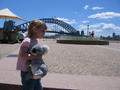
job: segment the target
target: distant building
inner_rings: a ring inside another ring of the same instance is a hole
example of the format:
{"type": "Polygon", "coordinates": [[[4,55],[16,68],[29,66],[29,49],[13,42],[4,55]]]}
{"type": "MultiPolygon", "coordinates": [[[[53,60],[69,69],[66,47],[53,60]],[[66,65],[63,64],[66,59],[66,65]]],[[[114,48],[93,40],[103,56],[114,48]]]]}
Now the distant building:
{"type": "Polygon", "coordinates": [[[81,34],[81,36],[84,36],[84,31],[82,29],[81,34]]]}
{"type": "Polygon", "coordinates": [[[15,22],[11,20],[7,21],[5,21],[4,24],[3,28],[5,29],[3,30],[10,31],[14,28],[15,25],[15,22]]]}
{"type": "Polygon", "coordinates": [[[112,35],[113,39],[116,35],[116,33],[113,33],[112,35]]]}
{"type": "Polygon", "coordinates": [[[120,35],[116,35],[115,31],[113,34],[112,32],[112,36],[105,36],[107,37],[102,36],[99,38],[106,40],[120,40],[120,35]]]}

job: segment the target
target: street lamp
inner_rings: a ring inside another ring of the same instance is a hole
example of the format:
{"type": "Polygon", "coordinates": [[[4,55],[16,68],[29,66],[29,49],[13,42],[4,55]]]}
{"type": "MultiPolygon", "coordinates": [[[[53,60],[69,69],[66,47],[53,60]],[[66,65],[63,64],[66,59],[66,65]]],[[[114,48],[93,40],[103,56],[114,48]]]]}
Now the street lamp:
{"type": "Polygon", "coordinates": [[[89,26],[90,26],[88,22],[87,27],[87,36],[89,36],[89,26]]]}

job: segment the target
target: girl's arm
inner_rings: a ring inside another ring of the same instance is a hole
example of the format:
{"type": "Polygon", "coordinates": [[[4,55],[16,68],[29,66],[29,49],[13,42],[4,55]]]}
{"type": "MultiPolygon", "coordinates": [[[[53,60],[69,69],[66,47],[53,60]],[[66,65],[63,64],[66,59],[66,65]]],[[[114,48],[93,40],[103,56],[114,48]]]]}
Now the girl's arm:
{"type": "Polygon", "coordinates": [[[27,52],[29,48],[28,46],[22,46],[21,49],[20,56],[25,60],[42,60],[42,56],[37,56],[28,54],[27,52]]]}

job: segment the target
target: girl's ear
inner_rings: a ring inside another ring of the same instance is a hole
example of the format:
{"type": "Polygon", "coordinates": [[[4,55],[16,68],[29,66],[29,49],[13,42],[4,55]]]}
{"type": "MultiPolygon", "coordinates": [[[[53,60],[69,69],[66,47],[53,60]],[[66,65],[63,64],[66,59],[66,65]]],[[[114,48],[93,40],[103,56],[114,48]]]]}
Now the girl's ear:
{"type": "Polygon", "coordinates": [[[31,29],[35,32],[37,31],[35,26],[31,29]]]}

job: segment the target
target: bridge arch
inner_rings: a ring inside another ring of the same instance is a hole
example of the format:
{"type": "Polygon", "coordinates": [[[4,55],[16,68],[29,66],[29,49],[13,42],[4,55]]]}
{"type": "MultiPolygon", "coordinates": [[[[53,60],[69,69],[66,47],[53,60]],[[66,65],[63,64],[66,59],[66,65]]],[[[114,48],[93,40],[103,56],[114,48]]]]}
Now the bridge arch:
{"type": "MultiPolygon", "coordinates": [[[[51,23],[56,24],[64,28],[68,33],[65,34],[76,34],[78,31],[70,25],[63,21],[55,18],[42,18],[37,20],[40,20],[46,23],[51,23]]],[[[27,22],[16,26],[19,27],[24,30],[27,30],[28,26],[31,21],[29,21],[27,22]]],[[[46,31],[49,32],[51,31],[46,31]]],[[[57,33],[59,33],[58,31],[57,33]]],[[[64,31],[63,33],[65,33],[64,31]]]]}

